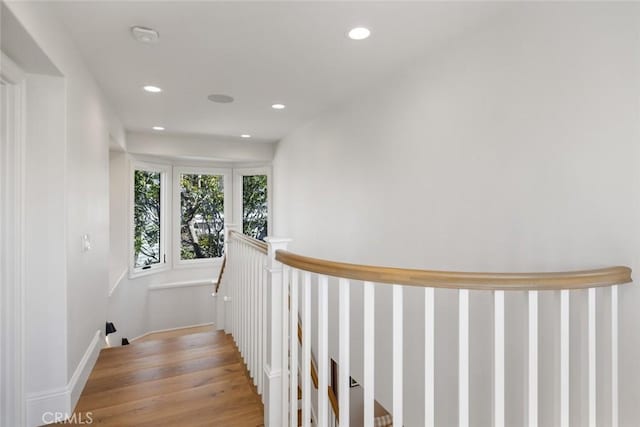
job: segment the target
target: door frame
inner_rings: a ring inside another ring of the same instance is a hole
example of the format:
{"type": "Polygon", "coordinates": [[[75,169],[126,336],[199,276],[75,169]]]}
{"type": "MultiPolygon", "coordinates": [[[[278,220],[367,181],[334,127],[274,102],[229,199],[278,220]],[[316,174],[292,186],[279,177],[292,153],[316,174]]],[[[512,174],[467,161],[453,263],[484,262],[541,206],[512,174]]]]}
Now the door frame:
{"type": "Polygon", "coordinates": [[[4,53],[0,51],[0,80],[7,95],[1,108],[0,114],[6,114],[6,122],[0,138],[0,190],[0,231],[3,236],[0,243],[0,392],[3,397],[0,401],[0,425],[24,425],[25,420],[24,349],[25,342],[24,335],[24,246],[21,241],[25,230],[23,218],[24,209],[25,133],[26,114],[25,105],[26,81],[24,72],[4,53]]]}

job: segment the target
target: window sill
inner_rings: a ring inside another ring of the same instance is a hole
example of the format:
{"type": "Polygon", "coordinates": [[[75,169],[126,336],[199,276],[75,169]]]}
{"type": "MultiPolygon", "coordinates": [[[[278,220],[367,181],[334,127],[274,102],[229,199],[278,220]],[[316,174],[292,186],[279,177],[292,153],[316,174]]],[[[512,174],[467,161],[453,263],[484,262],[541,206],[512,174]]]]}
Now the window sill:
{"type": "Polygon", "coordinates": [[[177,282],[167,283],[161,284],[157,284],[148,286],[148,290],[151,291],[179,288],[199,287],[204,286],[210,286],[214,287],[217,283],[217,280],[213,279],[204,279],[200,280],[177,282]]]}
{"type": "Polygon", "coordinates": [[[164,272],[170,270],[170,265],[166,264],[160,267],[153,268],[146,270],[135,271],[130,269],[129,272],[129,279],[136,279],[142,277],[151,275],[164,272]]]}
{"type": "Polygon", "coordinates": [[[199,260],[191,261],[175,260],[174,263],[173,268],[176,269],[202,268],[219,268],[222,264],[222,258],[215,258],[211,260],[199,260]]]}

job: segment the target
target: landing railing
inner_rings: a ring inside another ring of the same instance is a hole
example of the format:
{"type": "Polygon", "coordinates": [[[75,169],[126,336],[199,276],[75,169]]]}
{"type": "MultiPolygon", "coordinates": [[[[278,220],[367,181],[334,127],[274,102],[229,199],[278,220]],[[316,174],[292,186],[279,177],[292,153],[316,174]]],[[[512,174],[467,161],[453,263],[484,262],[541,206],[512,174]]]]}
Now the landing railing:
{"type": "Polygon", "coordinates": [[[568,427],[576,410],[569,400],[574,393],[586,397],[586,425],[596,426],[596,409],[606,407],[607,425],[618,427],[618,285],[631,282],[631,270],[626,267],[555,273],[477,273],[416,270],[348,264],[306,257],[286,251],[286,240],[268,239],[267,247],[237,233],[231,233],[229,259],[232,285],[227,288],[231,293],[232,332],[244,354],[250,354],[256,338],[263,354],[251,368],[258,372],[264,367],[264,378],[261,390],[265,390],[265,426],[298,426],[298,389],[301,388],[301,425],[309,427],[311,418],[318,426],[328,426],[339,421],[341,427],[349,426],[350,410],[351,291],[355,283],[361,284],[363,303],[363,355],[361,384],[364,396],[364,426],[374,426],[375,369],[375,286],[390,286],[392,290],[392,315],[391,410],[394,426],[404,426],[403,366],[404,308],[403,291],[404,286],[422,287],[424,304],[424,336],[411,335],[412,340],[424,340],[424,375],[420,380],[424,390],[423,414],[425,426],[434,426],[436,421],[435,350],[436,346],[435,288],[454,289],[457,293],[458,316],[457,333],[457,372],[457,426],[468,427],[470,415],[470,289],[491,293],[493,302],[492,340],[492,426],[505,427],[506,373],[505,355],[520,343],[507,342],[505,335],[505,291],[526,291],[526,369],[524,389],[526,420],[521,424],[530,427],[539,426],[539,352],[540,322],[539,294],[547,292],[557,293],[559,378],[552,391],[558,398],[557,418],[553,424],[568,427]],[[331,410],[329,393],[319,392],[312,403],[312,351],[311,347],[312,303],[315,309],[314,322],[317,327],[317,347],[313,348],[317,362],[317,390],[329,390],[329,286],[337,286],[338,340],[338,411],[331,410]],[[570,294],[574,292],[586,292],[586,382],[577,389],[570,376],[571,349],[570,328],[570,294]],[[262,303],[262,319],[253,326],[251,309],[255,298],[262,303]],[[600,347],[607,347],[608,363],[595,362],[600,347]],[[606,328],[596,327],[596,306],[599,320],[606,313],[606,328]],[[256,271],[265,264],[267,280],[256,271]],[[606,293],[596,295],[597,287],[606,287],[606,293]],[[601,395],[599,390],[604,387],[611,392],[601,395]],[[299,321],[301,326],[300,343],[297,334],[299,321]],[[251,336],[254,329],[261,337],[251,336]],[[263,278],[251,284],[254,277],[263,278]]]}

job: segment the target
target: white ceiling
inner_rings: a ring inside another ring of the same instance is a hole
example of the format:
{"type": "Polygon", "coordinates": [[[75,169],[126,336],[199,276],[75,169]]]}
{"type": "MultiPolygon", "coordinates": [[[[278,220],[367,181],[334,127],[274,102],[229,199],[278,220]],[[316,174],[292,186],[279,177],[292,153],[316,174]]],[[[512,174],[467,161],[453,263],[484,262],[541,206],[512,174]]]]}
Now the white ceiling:
{"type": "Polygon", "coordinates": [[[92,72],[127,129],[147,131],[154,125],[166,126],[167,132],[232,136],[250,132],[254,141],[274,141],[326,110],[372,87],[386,76],[425,56],[429,50],[446,40],[485,22],[504,8],[501,3],[416,2],[148,2],[91,1],[87,2],[59,2],[51,5],[73,37],[92,72]],[[151,45],[141,44],[131,37],[129,28],[135,25],[154,28],[161,34],[159,43],[151,45]],[[344,36],[353,26],[367,26],[373,33],[368,40],[356,42],[344,36]],[[210,93],[228,94],[236,98],[233,104],[216,104],[206,100],[210,93]],[[164,93],[157,95],[146,93],[141,88],[145,83],[163,87],[164,93]],[[271,110],[272,103],[285,103],[287,108],[281,111],[271,110]]]}

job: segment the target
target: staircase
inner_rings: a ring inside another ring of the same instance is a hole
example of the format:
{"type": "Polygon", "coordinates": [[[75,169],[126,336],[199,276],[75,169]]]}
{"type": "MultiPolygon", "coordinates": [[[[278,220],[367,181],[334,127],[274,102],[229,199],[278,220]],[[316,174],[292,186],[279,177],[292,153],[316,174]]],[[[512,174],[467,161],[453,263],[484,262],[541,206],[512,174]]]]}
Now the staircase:
{"type": "Polygon", "coordinates": [[[384,425],[375,411],[380,386],[375,381],[382,367],[376,357],[376,294],[388,289],[391,305],[391,338],[388,345],[394,350],[388,367],[391,372],[391,384],[384,391],[392,412],[384,416],[388,425],[448,425],[469,426],[474,398],[483,398],[472,385],[470,373],[472,346],[471,333],[476,329],[470,318],[477,296],[486,295],[492,301],[489,345],[493,361],[486,367],[492,382],[484,387],[490,389],[492,426],[507,426],[509,384],[519,379],[511,377],[507,357],[514,351],[524,355],[523,400],[519,403],[527,414],[521,425],[538,427],[540,414],[548,415],[547,401],[540,402],[540,392],[556,397],[553,424],[565,427],[578,415],[570,399],[581,399],[588,410],[585,425],[596,426],[596,408],[606,407],[610,426],[618,427],[618,286],[631,282],[631,270],[626,267],[611,267],[593,270],[551,273],[477,273],[419,270],[348,264],[306,257],[286,251],[288,239],[267,238],[267,243],[252,239],[228,227],[226,242],[227,266],[219,292],[225,298],[218,298],[218,313],[224,313],[225,329],[232,334],[265,405],[265,426],[350,426],[350,393],[352,329],[351,294],[361,289],[364,310],[361,317],[363,358],[357,369],[364,396],[362,411],[365,427],[384,425]],[[456,407],[455,419],[437,421],[439,411],[436,360],[437,327],[457,334],[457,347],[447,347],[449,360],[457,362],[457,373],[449,380],[457,386],[456,400],[445,403],[456,407]],[[414,288],[410,295],[419,294],[424,311],[420,333],[404,325],[405,289],[414,288]],[[436,323],[436,288],[457,297],[457,323],[436,323]],[[423,367],[421,377],[405,375],[404,354],[407,345],[415,346],[417,341],[423,344],[423,367]],[[554,342],[558,362],[555,372],[540,372],[548,367],[540,364],[541,342],[554,342]],[[423,389],[420,407],[405,407],[404,391],[406,378],[423,389]],[[516,308],[523,319],[521,341],[506,329],[507,319],[516,308]],[[336,314],[338,349],[329,349],[329,310],[336,314]],[[338,361],[337,396],[330,384],[330,357],[336,355],[338,361]],[[584,332],[587,351],[583,354],[572,348],[576,331],[584,332]],[[557,319],[557,328],[541,328],[549,319],[541,317],[541,305],[557,319]],[[329,288],[336,289],[337,305],[329,306],[329,288]],[[571,315],[572,311],[584,306],[584,317],[571,315]],[[550,375],[559,380],[551,384],[539,382],[550,375]],[[609,356],[596,362],[596,355],[603,352],[609,356]],[[576,368],[584,381],[574,381],[576,368]],[[312,323],[316,334],[312,344],[312,323]],[[611,393],[596,392],[604,387],[611,393]],[[405,415],[414,420],[404,423],[405,415]]]}

